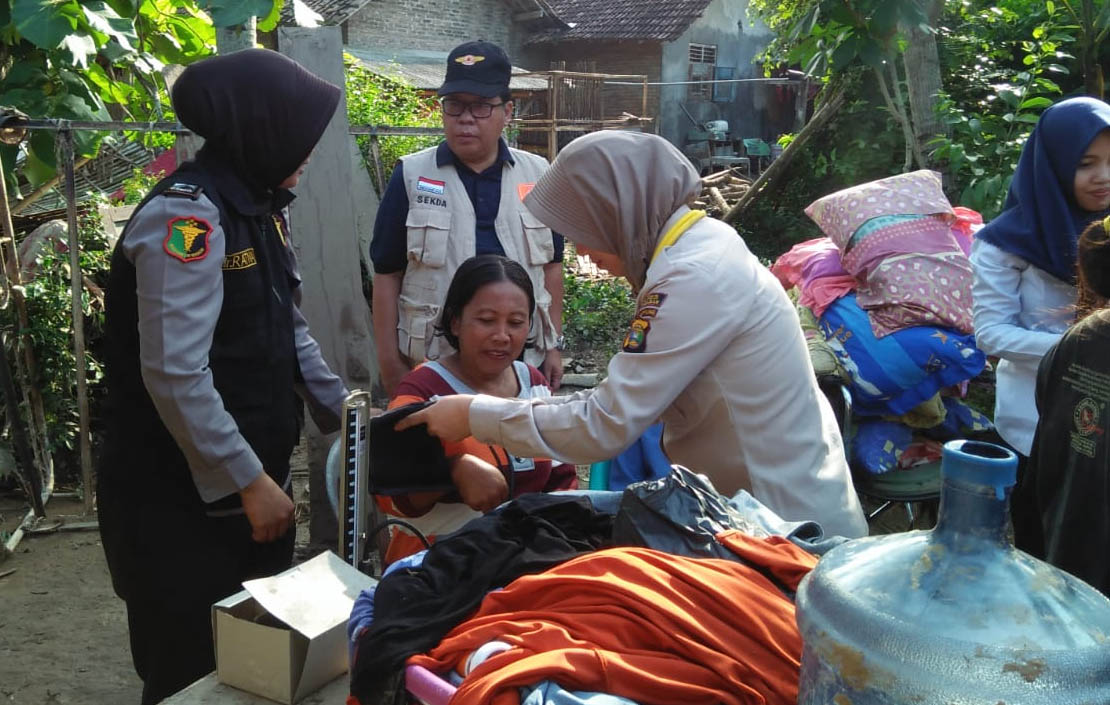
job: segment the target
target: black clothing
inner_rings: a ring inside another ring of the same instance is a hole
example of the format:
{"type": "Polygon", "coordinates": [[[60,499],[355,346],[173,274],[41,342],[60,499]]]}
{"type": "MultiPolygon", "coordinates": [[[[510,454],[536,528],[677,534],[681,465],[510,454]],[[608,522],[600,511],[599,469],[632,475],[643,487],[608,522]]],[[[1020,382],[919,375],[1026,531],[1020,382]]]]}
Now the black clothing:
{"type": "Polygon", "coordinates": [[[206,139],[206,146],[225,156],[239,174],[255,188],[266,189],[275,187],[295,172],[319,140],[339,103],[342,90],[311,73],[292,60],[276,52],[264,49],[248,49],[231,54],[213,57],[188,66],[171,89],[173,107],[183,125],[206,139]]]}
{"type": "MultiPolygon", "coordinates": [[[[172,186],[195,183],[220,210],[220,222],[229,252],[254,251],[257,265],[243,269],[228,269],[223,272],[224,304],[217,321],[209,358],[214,385],[240,431],[278,486],[285,486],[288,473],[276,474],[287,461],[299,438],[299,403],[294,389],[299,377],[293,329],[293,296],[299,280],[274,218],[281,218],[280,208],[293,199],[289,191],[280,191],[269,208],[251,199],[229,169],[214,159],[187,163],[154,187],[140,207],[172,186]]],[[[195,498],[196,507],[202,505],[183,454],[161,420],[145,388],[140,371],[135,268],[122,252],[128,233],[126,228],[113,253],[106,304],[106,368],[108,420],[102,474],[140,473],[130,480],[146,483],[148,490],[195,498]]],[[[208,511],[239,507],[239,495],[233,494],[207,507],[208,511]]]]}
{"type": "Polygon", "coordinates": [[[1042,359],[1038,373],[1036,396],[1040,416],[1026,473],[1015,493],[1014,514],[1016,546],[1088,582],[1105,594],[1110,595],[1110,460],[1110,437],[1106,434],[1110,412],[1110,311],[1101,311],[1075,324],[1042,359]]]}
{"type": "Polygon", "coordinates": [[[522,495],[499,511],[473,520],[456,533],[438,539],[426,555],[420,568],[392,573],[378,584],[374,598],[375,618],[370,627],[359,636],[351,669],[351,693],[364,703],[370,703],[409,656],[432,649],[449,631],[470,616],[490,590],[507,585],[521,575],[538,573],[582,554],[608,545],[612,534],[613,515],[598,512],[587,498],[537,493],[522,495]]]}
{"type": "Polygon", "coordinates": [[[134,213],[113,253],[106,305],[108,426],[97,477],[100,531],[115,591],[126,601],[133,660],[144,685],[142,705],[155,703],[210,671],[214,664],[210,611],[212,603],[241,589],[242,581],[276,573],[290,566],[295,533],[291,528],[276,542],[256,544],[237,492],[265,471],[282,488],[288,484],[290,454],[299,437],[298,384],[313,398],[327,385],[334,398],[344,393],[341,382],[328,371],[295,306],[299,281],[282,211],[293,195],[277,187],[305,161],[335,110],[340,91],[274,51],[248,50],[191,64],[173,87],[174,107],[183,124],[208,139],[194,162],[186,163],[153,189],[134,213]]]}

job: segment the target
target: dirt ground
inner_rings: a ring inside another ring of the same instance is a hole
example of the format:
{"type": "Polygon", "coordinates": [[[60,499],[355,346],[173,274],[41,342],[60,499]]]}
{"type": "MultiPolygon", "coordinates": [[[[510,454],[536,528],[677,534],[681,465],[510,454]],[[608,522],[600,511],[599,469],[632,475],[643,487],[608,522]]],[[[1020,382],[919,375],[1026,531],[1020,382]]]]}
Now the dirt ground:
{"type": "MultiPolygon", "coordinates": [[[[142,685],[132,666],[124,604],[113,592],[98,532],[94,529],[25,535],[10,558],[0,563],[0,648],[0,705],[130,705],[140,701],[142,685]]],[[[293,456],[295,498],[298,505],[298,557],[303,557],[308,541],[303,451],[293,456]]],[[[0,529],[12,533],[29,510],[21,495],[0,495],[0,529]]],[[[88,520],[79,516],[84,506],[76,499],[53,499],[46,505],[47,518],[64,518],[68,525],[88,520]]]]}

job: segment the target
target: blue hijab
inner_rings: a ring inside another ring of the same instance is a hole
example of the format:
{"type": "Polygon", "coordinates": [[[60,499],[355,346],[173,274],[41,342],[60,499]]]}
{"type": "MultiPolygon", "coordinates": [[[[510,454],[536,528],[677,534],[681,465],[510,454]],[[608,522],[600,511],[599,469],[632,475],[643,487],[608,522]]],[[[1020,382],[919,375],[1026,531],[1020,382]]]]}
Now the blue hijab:
{"type": "Polygon", "coordinates": [[[1078,236],[1091,221],[1105,215],[1082,210],[1076,203],[1074,193],[1075,172],[1082,157],[1093,140],[1102,130],[1110,128],[1110,105],[1094,98],[1082,97],[1062,101],[1045,110],[1025,144],[1011,183],[1002,213],[975,235],[1003,250],[1019,257],[1065,282],[1074,283],[1078,236]]]}

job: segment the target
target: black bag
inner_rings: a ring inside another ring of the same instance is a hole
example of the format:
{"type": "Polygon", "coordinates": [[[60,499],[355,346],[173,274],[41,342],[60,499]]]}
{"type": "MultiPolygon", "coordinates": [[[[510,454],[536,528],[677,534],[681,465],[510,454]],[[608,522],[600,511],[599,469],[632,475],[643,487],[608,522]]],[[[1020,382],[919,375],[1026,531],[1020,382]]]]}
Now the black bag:
{"type": "Polygon", "coordinates": [[[717,543],[716,534],[731,529],[739,529],[754,536],[767,536],[766,532],[745,520],[707,480],[679,465],[673,465],[670,474],[663,478],[629,485],[621,497],[621,504],[613,529],[613,540],[619,544],[646,547],[693,558],[736,558],[735,554],[717,543]]]}
{"type": "Polygon", "coordinates": [[[455,489],[450,473],[450,468],[441,441],[428,433],[426,425],[420,425],[398,432],[393,428],[398,421],[434,403],[430,401],[409,404],[392,409],[370,420],[369,437],[370,459],[368,477],[368,490],[371,494],[384,495],[402,495],[414,492],[451,491],[455,489]]]}
{"type": "Polygon", "coordinates": [[[768,537],[768,532],[747,520],[728,504],[728,499],[717,492],[706,479],[679,465],[673,465],[671,474],[661,479],[636,483],[625,489],[614,524],[613,535],[614,544],[639,546],[693,558],[719,558],[745,564],[763,574],[789,599],[794,600],[794,593],[766,568],[743,560],[716,540],[717,533],[736,529],[756,537],[768,537]]]}

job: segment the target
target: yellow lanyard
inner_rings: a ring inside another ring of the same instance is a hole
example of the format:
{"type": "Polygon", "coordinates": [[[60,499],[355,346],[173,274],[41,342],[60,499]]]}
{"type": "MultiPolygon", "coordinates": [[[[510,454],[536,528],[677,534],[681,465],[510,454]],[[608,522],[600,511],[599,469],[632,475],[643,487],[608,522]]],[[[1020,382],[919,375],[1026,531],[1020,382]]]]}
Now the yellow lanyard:
{"type": "Polygon", "coordinates": [[[651,260],[653,262],[656,257],[666,248],[676,243],[686,231],[702,218],[706,216],[706,212],[702,210],[692,210],[687,213],[676,223],[672,227],[668,229],[660,239],[653,253],[651,260]]]}

